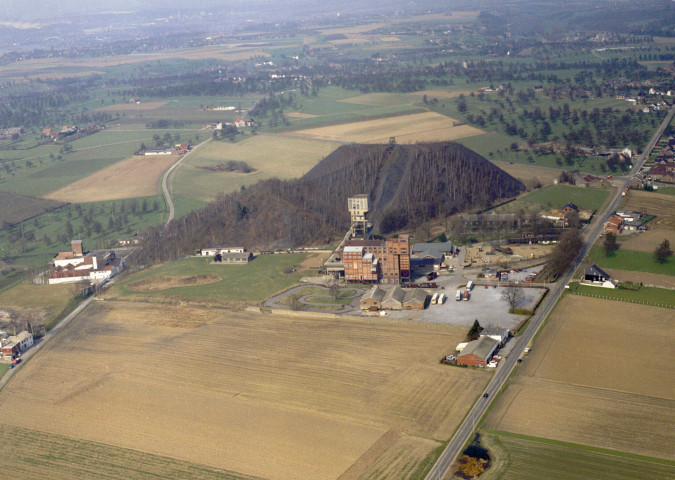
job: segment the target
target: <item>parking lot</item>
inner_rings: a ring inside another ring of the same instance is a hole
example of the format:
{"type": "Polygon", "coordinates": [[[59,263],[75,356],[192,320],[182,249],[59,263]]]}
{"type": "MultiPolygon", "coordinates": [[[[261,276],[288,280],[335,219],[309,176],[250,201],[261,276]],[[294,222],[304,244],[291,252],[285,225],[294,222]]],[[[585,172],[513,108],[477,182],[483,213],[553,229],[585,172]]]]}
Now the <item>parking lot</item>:
{"type": "MultiPolygon", "coordinates": [[[[510,306],[502,297],[503,287],[495,286],[474,286],[472,290],[468,301],[456,301],[455,297],[457,289],[463,290],[468,281],[467,278],[482,281],[476,277],[480,270],[474,270],[469,272],[443,274],[432,280],[440,287],[433,292],[444,293],[447,298],[442,305],[429,305],[424,311],[410,312],[389,312],[389,316],[407,318],[429,322],[465,326],[470,327],[476,318],[483,327],[491,326],[497,326],[509,329],[514,329],[528,317],[509,313],[510,306]]],[[[545,288],[523,288],[523,300],[519,307],[529,309],[535,306],[545,292],[545,288]]],[[[532,268],[525,271],[509,274],[509,280],[517,280],[525,283],[525,277],[541,268],[532,268]]],[[[428,281],[423,276],[414,281],[428,281]]]]}

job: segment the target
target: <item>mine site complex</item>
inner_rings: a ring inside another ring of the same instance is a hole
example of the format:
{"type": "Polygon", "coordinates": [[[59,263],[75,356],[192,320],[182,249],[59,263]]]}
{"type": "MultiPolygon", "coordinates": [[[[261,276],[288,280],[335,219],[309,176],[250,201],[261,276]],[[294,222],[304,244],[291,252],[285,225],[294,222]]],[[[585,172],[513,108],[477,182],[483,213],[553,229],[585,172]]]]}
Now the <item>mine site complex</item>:
{"type": "Polygon", "coordinates": [[[667,360],[675,338],[675,9],[666,1],[483,2],[338,2],[330,6],[309,0],[225,5],[209,0],[198,6],[129,0],[115,12],[98,0],[63,5],[63,12],[11,0],[0,22],[0,380],[0,467],[24,479],[437,480],[675,478],[675,381],[667,360]]]}

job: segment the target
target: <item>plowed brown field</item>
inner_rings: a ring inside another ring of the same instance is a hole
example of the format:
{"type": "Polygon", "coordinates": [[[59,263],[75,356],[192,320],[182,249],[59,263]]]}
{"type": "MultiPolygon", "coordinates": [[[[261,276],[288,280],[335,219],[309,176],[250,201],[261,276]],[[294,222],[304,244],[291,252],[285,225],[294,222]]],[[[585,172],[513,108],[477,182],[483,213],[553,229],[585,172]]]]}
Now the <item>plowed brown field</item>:
{"type": "Polygon", "coordinates": [[[675,229],[675,196],[666,194],[660,194],[637,190],[630,190],[625,201],[622,206],[623,210],[635,211],[657,216],[658,217],[649,223],[650,227],[661,227],[675,229]]]}
{"type": "Polygon", "coordinates": [[[514,382],[499,400],[486,421],[486,426],[490,428],[659,457],[675,459],[675,447],[669,439],[675,419],[675,378],[671,373],[668,354],[675,339],[675,330],[672,325],[672,310],[577,296],[567,295],[553,313],[531,352],[526,358],[514,382]]]}
{"type": "Polygon", "coordinates": [[[452,368],[438,364],[438,357],[464,337],[464,329],[379,319],[372,321],[347,319],[329,320],[259,315],[221,310],[108,301],[94,303],[21,370],[0,394],[0,424],[65,435],[271,479],[336,479],[362,458],[359,470],[370,472],[388,458],[396,461],[401,474],[395,478],[407,478],[406,464],[420,461],[438,444],[435,439],[447,439],[489,378],[486,372],[452,368]],[[393,439],[376,443],[391,428],[397,432],[393,439]],[[407,460],[397,461],[404,452],[407,460]]]}
{"type": "Polygon", "coordinates": [[[175,155],[163,155],[159,156],[136,156],[116,163],[102,170],[44,196],[49,199],[76,203],[124,199],[155,195],[160,193],[160,179],[164,172],[181,157],[175,155]]]}

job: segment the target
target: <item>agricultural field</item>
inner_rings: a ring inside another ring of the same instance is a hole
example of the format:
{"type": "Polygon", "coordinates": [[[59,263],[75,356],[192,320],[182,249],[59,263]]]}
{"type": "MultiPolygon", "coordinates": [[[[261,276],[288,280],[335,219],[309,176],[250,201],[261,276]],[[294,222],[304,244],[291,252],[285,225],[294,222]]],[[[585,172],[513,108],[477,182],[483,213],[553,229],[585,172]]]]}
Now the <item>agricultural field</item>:
{"type": "MultiPolygon", "coordinates": [[[[466,410],[490,377],[485,371],[446,368],[437,362],[440,355],[464,337],[465,329],[381,319],[370,321],[355,319],[325,320],[264,315],[208,308],[128,302],[97,301],[43,348],[0,393],[0,425],[21,433],[12,444],[27,452],[36,448],[31,439],[42,436],[38,450],[44,460],[38,466],[50,478],[61,471],[63,462],[48,460],[58,455],[63,436],[99,451],[98,445],[130,455],[132,451],[148,461],[143,465],[149,474],[173,462],[189,462],[205,469],[224,469],[237,475],[282,479],[334,479],[351,470],[353,479],[365,473],[370,478],[408,478],[427,455],[452,434],[466,410]],[[170,460],[158,466],[155,454],[170,460]],[[261,446],[269,445],[261,462],[261,446]]],[[[75,460],[78,469],[91,461],[88,453],[75,460]]],[[[105,465],[118,475],[126,470],[114,463],[105,465]]],[[[26,457],[26,469],[39,468],[26,457]]]]}
{"type": "Polygon", "coordinates": [[[484,480],[538,480],[544,478],[562,478],[579,480],[638,479],[648,478],[656,480],[667,480],[675,476],[675,464],[659,459],[635,455],[629,455],[622,452],[596,448],[591,448],[576,444],[549,440],[541,438],[496,431],[486,431],[481,434],[481,444],[489,448],[493,459],[491,466],[480,478],[484,480]]]}
{"type": "Polygon", "coordinates": [[[236,143],[221,141],[208,143],[192,154],[173,174],[173,191],[180,195],[204,201],[212,201],[218,194],[231,192],[265,179],[276,178],[287,179],[300,177],[312,168],[320,161],[338,147],[336,143],[260,134],[245,139],[236,143]],[[223,164],[229,161],[243,161],[257,170],[249,173],[215,171],[208,168],[223,164]]]}
{"type": "Polygon", "coordinates": [[[343,142],[372,143],[388,143],[391,137],[395,137],[397,143],[402,144],[426,142],[451,141],[460,138],[482,134],[481,130],[465,125],[453,126],[454,119],[432,112],[426,112],[350,123],[295,131],[291,133],[295,136],[343,142]]]}
{"type": "Polygon", "coordinates": [[[519,180],[527,186],[539,184],[543,186],[553,184],[560,176],[560,172],[557,170],[548,168],[533,166],[529,166],[518,164],[513,164],[501,162],[494,162],[496,166],[503,170],[515,178],[519,180]]]}
{"type": "Polygon", "coordinates": [[[10,309],[21,315],[31,315],[42,321],[47,329],[51,328],[60,317],[63,312],[75,305],[75,297],[79,292],[79,287],[74,284],[36,285],[28,280],[0,293],[0,308],[10,309]]]}
{"type": "Polygon", "coordinates": [[[675,275],[675,260],[671,257],[664,263],[657,262],[652,252],[634,251],[621,248],[615,251],[608,257],[600,246],[594,246],[590,252],[588,262],[594,263],[603,268],[641,272],[663,275],[675,275]]]}
{"type": "Polygon", "coordinates": [[[675,195],[669,195],[637,190],[630,190],[624,201],[621,205],[621,210],[634,211],[651,215],[658,217],[649,223],[649,228],[654,228],[675,229],[675,195]]]}
{"type": "Polygon", "coordinates": [[[636,289],[621,288],[613,289],[607,289],[584,285],[580,285],[576,282],[571,284],[569,292],[570,293],[592,297],[656,306],[675,308],[675,277],[663,275],[649,274],[645,274],[641,272],[633,272],[622,270],[610,270],[606,270],[613,278],[621,282],[629,282],[638,285],[641,283],[648,285],[660,285],[666,288],[662,288],[642,286],[636,289]]]}
{"type": "Polygon", "coordinates": [[[32,218],[46,212],[59,208],[64,205],[61,201],[52,201],[9,192],[4,192],[0,191],[0,223],[5,222],[12,224],[32,218]]]}
{"type": "Polygon", "coordinates": [[[244,303],[257,303],[273,294],[299,282],[302,277],[316,273],[316,269],[301,266],[310,255],[306,254],[280,254],[278,255],[258,255],[249,264],[241,265],[213,264],[211,257],[194,257],[164,264],[129,276],[117,281],[104,296],[109,297],[148,297],[161,302],[170,299],[192,300],[219,303],[239,302],[244,303]]]}
{"type": "Polygon", "coordinates": [[[675,448],[670,440],[670,427],[675,419],[675,382],[666,361],[656,361],[650,352],[667,352],[675,338],[671,323],[672,309],[646,306],[567,294],[555,309],[519,370],[486,419],[485,428],[598,447],[671,460],[675,460],[675,448]]]}
{"type": "Polygon", "coordinates": [[[628,250],[651,253],[653,253],[660,243],[667,239],[672,246],[675,246],[675,229],[654,228],[649,230],[630,235],[622,235],[617,238],[620,244],[620,248],[628,250]]]}
{"type": "Polygon", "coordinates": [[[590,210],[595,211],[604,203],[609,193],[609,189],[602,189],[578,187],[563,185],[551,185],[550,184],[542,187],[517,199],[493,210],[497,213],[515,213],[521,211],[528,213],[536,213],[553,209],[561,209],[569,202],[573,203],[583,210],[590,210]]]}
{"type": "Polygon", "coordinates": [[[48,194],[44,198],[64,202],[79,203],[126,199],[156,195],[161,193],[161,178],[165,171],[181,157],[174,155],[162,155],[160,156],[135,156],[116,163],[95,173],[48,194]]]}

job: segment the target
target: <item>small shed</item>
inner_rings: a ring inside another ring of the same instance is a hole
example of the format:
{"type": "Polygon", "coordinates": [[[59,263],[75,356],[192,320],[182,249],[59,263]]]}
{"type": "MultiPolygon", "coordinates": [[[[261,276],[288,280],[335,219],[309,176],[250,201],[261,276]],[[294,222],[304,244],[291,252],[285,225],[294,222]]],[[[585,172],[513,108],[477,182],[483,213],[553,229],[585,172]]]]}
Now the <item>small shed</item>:
{"type": "Polygon", "coordinates": [[[397,286],[392,289],[387,291],[382,300],[381,305],[381,309],[392,310],[403,310],[403,302],[405,298],[406,294],[404,290],[401,287],[397,286]]]}

